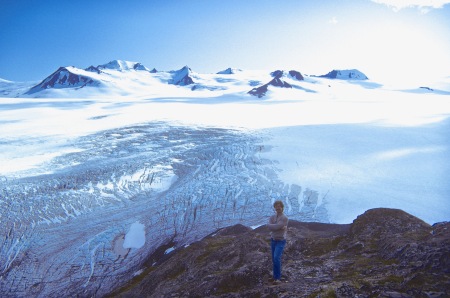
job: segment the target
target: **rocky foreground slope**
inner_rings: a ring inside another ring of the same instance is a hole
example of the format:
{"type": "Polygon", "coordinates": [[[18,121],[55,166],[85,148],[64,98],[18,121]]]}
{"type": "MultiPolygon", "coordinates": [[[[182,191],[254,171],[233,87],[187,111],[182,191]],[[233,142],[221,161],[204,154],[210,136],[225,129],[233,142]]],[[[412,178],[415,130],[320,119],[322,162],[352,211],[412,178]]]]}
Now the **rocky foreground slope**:
{"type": "Polygon", "coordinates": [[[396,209],[372,209],[359,216],[349,225],[310,223],[290,221],[288,230],[289,238],[283,258],[283,271],[286,281],[278,285],[273,285],[268,281],[271,274],[271,263],[267,229],[263,226],[254,230],[241,225],[237,225],[217,231],[200,241],[168,253],[167,248],[171,247],[173,243],[161,248],[147,260],[147,264],[140,274],[125,286],[112,292],[110,297],[450,297],[450,222],[440,223],[431,226],[411,215],[396,209]]]}

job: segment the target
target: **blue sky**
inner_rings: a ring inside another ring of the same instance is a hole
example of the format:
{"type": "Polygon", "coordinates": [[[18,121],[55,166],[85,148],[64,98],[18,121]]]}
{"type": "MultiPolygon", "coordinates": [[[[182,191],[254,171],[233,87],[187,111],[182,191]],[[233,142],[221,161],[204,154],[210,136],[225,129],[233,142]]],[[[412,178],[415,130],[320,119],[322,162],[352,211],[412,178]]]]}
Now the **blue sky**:
{"type": "Polygon", "coordinates": [[[0,5],[0,78],[15,81],[41,80],[61,66],[75,66],[81,68],[102,64],[117,59],[141,62],[149,68],[155,67],[159,70],[173,70],[188,65],[196,72],[213,73],[231,67],[246,69],[296,69],[305,74],[323,74],[333,69],[358,68],[372,80],[407,78],[411,80],[420,76],[450,76],[450,5],[450,1],[403,0],[332,0],[310,1],[288,0],[243,0],[141,1],[88,0],[69,1],[1,0],[0,5]]]}

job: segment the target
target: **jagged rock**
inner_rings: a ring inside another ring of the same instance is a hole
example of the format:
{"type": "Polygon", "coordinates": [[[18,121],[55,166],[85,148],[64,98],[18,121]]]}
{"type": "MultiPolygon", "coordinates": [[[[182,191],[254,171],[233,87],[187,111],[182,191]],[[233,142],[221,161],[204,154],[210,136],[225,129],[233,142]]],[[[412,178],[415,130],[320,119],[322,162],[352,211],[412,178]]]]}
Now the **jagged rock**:
{"type": "Polygon", "coordinates": [[[194,84],[194,82],[191,76],[192,71],[188,66],[184,66],[182,69],[173,72],[172,78],[170,82],[170,84],[182,86],[191,85],[189,84],[194,84]]]}
{"type": "Polygon", "coordinates": [[[273,285],[267,281],[271,274],[271,266],[268,230],[265,226],[252,230],[241,225],[222,229],[191,245],[178,248],[166,261],[154,266],[148,263],[144,273],[122,288],[112,293],[110,297],[134,297],[138,296],[155,297],[415,297],[446,297],[450,291],[450,276],[449,267],[450,240],[449,223],[442,223],[432,227],[420,220],[400,210],[390,209],[372,209],[360,216],[350,225],[325,224],[290,221],[288,232],[289,237],[283,258],[283,274],[287,281],[277,285],[273,285]]]}
{"type": "Polygon", "coordinates": [[[291,79],[300,80],[304,80],[304,79],[300,72],[292,70],[288,72],[288,74],[281,70],[277,70],[273,72],[272,71],[271,75],[273,78],[271,81],[259,87],[254,88],[247,93],[259,97],[257,98],[261,98],[265,96],[268,90],[269,86],[272,86],[282,88],[292,88],[293,86],[289,83],[282,79],[284,77],[290,77],[291,79]]]}
{"type": "Polygon", "coordinates": [[[41,90],[59,87],[59,88],[76,87],[83,87],[89,85],[99,84],[99,82],[90,77],[86,75],[78,74],[75,72],[73,67],[60,67],[60,68],[37,85],[31,88],[26,94],[32,94],[41,90]]]}
{"type": "Polygon", "coordinates": [[[94,72],[100,74],[101,72],[101,70],[99,68],[92,65],[85,69],[85,70],[90,72],[94,72]]]}
{"type": "Polygon", "coordinates": [[[137,63],[133,65],[133,69],[138,70],[143,70],[148,71],[148,70],[144,65],[140,63],[137,63]]]}
{"type": "Polygon", "coordinates": [[[266,95],[269,86],[272,86],[284,88],[292,88],[292,85],[282,80],[278,77],[276,77],[273,79],[268,83],[259,87],[255,88],[248,92],[250,94],[258,97],[259,98],[260,98],[266,95]]]}
{"type": "Polygon", "coordinates": [[[297,80],[304,80],[304,78],[300,72],[294,70],[290,70],[292,71],[289,71],[289,75],[293,78],[297,80]]]}

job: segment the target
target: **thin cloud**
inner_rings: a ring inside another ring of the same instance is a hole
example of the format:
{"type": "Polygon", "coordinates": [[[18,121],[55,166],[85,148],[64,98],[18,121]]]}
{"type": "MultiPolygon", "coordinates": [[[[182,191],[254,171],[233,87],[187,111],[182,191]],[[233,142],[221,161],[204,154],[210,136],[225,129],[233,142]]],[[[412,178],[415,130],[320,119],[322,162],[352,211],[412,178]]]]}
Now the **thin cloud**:
{"type": "Polygon", "coordinates": [[[445,4],[450,4],[450,0],[370,0],[373,2],[386,5],[396,11],[407,8],[415,8],[419,9],[422,13],[426,13],[433,9],[437,9],[442,8],[445,4]]]}

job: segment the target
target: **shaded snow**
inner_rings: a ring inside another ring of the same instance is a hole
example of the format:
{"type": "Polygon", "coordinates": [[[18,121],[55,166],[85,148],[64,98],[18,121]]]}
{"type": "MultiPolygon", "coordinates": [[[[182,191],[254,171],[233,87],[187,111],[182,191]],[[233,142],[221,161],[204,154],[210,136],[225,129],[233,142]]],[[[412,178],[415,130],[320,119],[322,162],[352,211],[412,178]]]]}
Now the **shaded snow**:
{"type": "Polygon", "coordinates": [[[123,248],[136,248],[138,249],[142,247],[145,243],[145,227],[142,223],[138,222],[134,222],[130,227],[128,232],[126,233],[124,242],[123,243],[123,248]]]}

